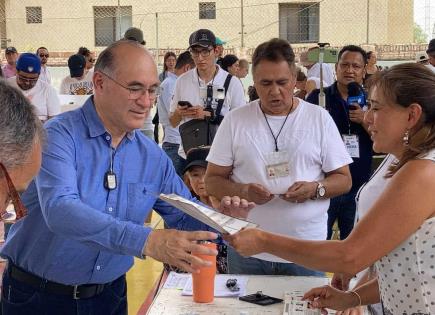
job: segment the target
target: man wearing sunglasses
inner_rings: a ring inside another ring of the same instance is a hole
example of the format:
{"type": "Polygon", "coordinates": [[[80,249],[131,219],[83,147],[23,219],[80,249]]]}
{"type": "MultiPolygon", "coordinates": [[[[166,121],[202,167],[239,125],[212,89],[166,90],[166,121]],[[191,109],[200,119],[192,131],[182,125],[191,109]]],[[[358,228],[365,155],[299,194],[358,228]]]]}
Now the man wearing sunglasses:
{"type": "MultiPolygon", "coordinates": [[[[127,314],[126,282],[125,274],[133,264],[133,256],[144,258],[148,256],[192,272],[208,263],[190,253],[217,255],[216,251],[200,245],[196,241],[217,238],[215,233],[204,231],[211,229],[157,198],[160,193],[176,193],[193,200],[188,189],[175,171],[171,161],[155,142],[138,132],[149,112],[158,94],[159,83],[156,65],[150,53],[138,42],[122,40],[111,45],[99,54],[93,77],[94,93],[81,108],[61,114],[48,122],[45,126],[47,131],[47,144],[44,148],[42,166],[35,182],[23,195],[23,200],[29,211],[29,215],[14,225],[1,253],[9,259],[8,272],[4,275],[2,308],[4,315],[37,314],[127,314]],[[144,226],[144,221],[153,208],[159,213],[171,229],[155,230],[144,226]],[[187,230],[200,232],[178,231],[187,230]]],[[[228,204],[238,204],[236,198],[227,198],[228,204]]]]}
{"type": "Polygon", "coordinates": [[[41,62],[41,69],[40,73],[39,80],[43,81],[49,84],[51,84],[51,75],[47,66],[47,62],[49,57],[49,53],[47,48],[43,47],[39,47],[36,52],[36,54],[39,58],[41,62]]]}
{"type": "Polygon", "coordinates": [[[40,167],[41,161],[41,147],[45,134],[42,126],[34,112],[34,108],[24,96],[16,89],[12,87],[4,81],[0,81],[0,220],[9,218],[9,213],[5,212],[7,207],[12,202],[16,213],[16,219],[19,219],[27,213],[21,201],[18,193],[23,192],[27,187],[32,179],[37,173],[40,167]]]}
{"type": "Polygon", "coordinates": [[[45,82],[38,80],[40,75],[41,67],[41,63],[39,57],[31,53],[22,53],[17,61],[16,67],[17,71],[16,76],[8,79],[8,82],[12,85],[20,89],[22,92],[36,108],[36,112],[40,120],[44,122],[60,113],[60,102],[56,91],[52,86],[45,82]]]}

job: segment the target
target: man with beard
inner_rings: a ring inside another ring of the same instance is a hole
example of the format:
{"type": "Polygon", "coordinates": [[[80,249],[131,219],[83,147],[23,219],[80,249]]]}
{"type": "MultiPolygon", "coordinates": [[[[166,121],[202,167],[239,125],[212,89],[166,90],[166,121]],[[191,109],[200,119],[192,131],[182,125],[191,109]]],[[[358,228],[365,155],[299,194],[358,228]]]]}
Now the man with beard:
{"type": "Polygon", "coordinates": [[[49,71],[47,66],[47,62],[49,57],[49,53],[47,48],[43,47],[41,47],[37,49],[36,54],[39,58],[41,62],[41,69],[40,73],[39,80],[43,81],[49,84],[51,84],[51,75],[49,71]]]}
{"type": "Polygon", "coordinates": [[[41,121],[43,122],[60,113],[60,103],[56,91],[52,86],[45,82],[38,80],[40,75],[41,67],[41,63],[39,57],[31,53],[22,53],[17,61],[16,68],[17,72],[15,77],[8,78],[8,82],[12,85],[19,88],[28,99],[36,108],[36,113],[41,121]]]}

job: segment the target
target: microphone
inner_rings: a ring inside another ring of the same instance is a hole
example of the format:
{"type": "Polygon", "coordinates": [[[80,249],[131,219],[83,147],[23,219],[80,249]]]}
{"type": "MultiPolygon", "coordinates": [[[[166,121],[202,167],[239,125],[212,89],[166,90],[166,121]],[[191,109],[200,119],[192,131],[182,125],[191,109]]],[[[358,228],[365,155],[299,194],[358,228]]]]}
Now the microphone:
{"type": "Polygon", "coordinates": [[[351,105],[359,105],[363,109],[366,105],[366,97],[363,89],[362,86],[355,82],[350,82],[347,87],[348,91],[348,95],[347,102],[348,107],[351,108],[351,105]]]}

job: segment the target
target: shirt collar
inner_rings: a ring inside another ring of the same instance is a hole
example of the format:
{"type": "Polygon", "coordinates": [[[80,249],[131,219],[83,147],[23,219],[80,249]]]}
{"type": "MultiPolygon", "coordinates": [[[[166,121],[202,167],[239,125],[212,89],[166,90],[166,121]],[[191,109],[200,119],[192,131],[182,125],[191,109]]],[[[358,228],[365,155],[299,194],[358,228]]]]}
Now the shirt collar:
{"type": "Polygon", "coordinates": [[[177,76],[173,73],[168,71],[167,74],[167,78],[177,79],[177,76]]]}
{"type": "MultiPolygon", "coordinates": [[[[87,124],[90,137],[97,137],[108,133],[96,110],[94,102],[93,103],[94,96],[92,96],[87,99],[82,108],[87,124]]],[[[127,133],[127,137],[131,142],[136,136],[135,134],[136,130],[127,133]]]]}
{"type": "Polygon", "coordinates": [[[97,113],[94,102],[93,103],[94,96],[92,96],[87,99],[82,108],[83,113],[87,122],[90,137],[96,137],[102,135],[107,132],[100,118],[97,113]]]}
{"type": "MultiPolygon", "coordinates": [[[[198,74],[197,68],[195,67],[196,68],[189,70],[192,71],[193,71],[192,81],[195,83],[197,83],[199,81],[204,84],[207,85],[209,82],[206,82],[199,77],[198,74]]],[[[214,78],[215,81],[216,79],[217,81],[218,76],[223,75],[221,74],[225,71],[217,64],[213,65],[216,67],[216,72],[214,78]]],[[[213,81],[213,79],[210,81],[211,82],[213,81]]]]}

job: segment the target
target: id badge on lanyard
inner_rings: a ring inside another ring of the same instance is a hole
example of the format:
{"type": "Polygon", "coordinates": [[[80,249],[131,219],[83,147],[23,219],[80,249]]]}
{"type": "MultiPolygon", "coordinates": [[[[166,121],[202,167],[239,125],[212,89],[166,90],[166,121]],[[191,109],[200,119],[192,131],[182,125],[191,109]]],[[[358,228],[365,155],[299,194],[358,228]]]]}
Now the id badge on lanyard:
{"type": "Polygon", "coordinates": [[[280,177],[285,177],[289,175],[289,159],[287,151],[277,151],[265,154],[265,159],[267,163],[266,166],[266,173],[268,179],[274,179],[280,177]]]}
{"type": "Polygon", "coordinates": [[[350,134],[346,135],[342,135],[343,141],[347,150],[349,154],[352,158],[359,158],[360,156],[359,143],[359,139],[357,135],[353,134],[350,134]]]}

